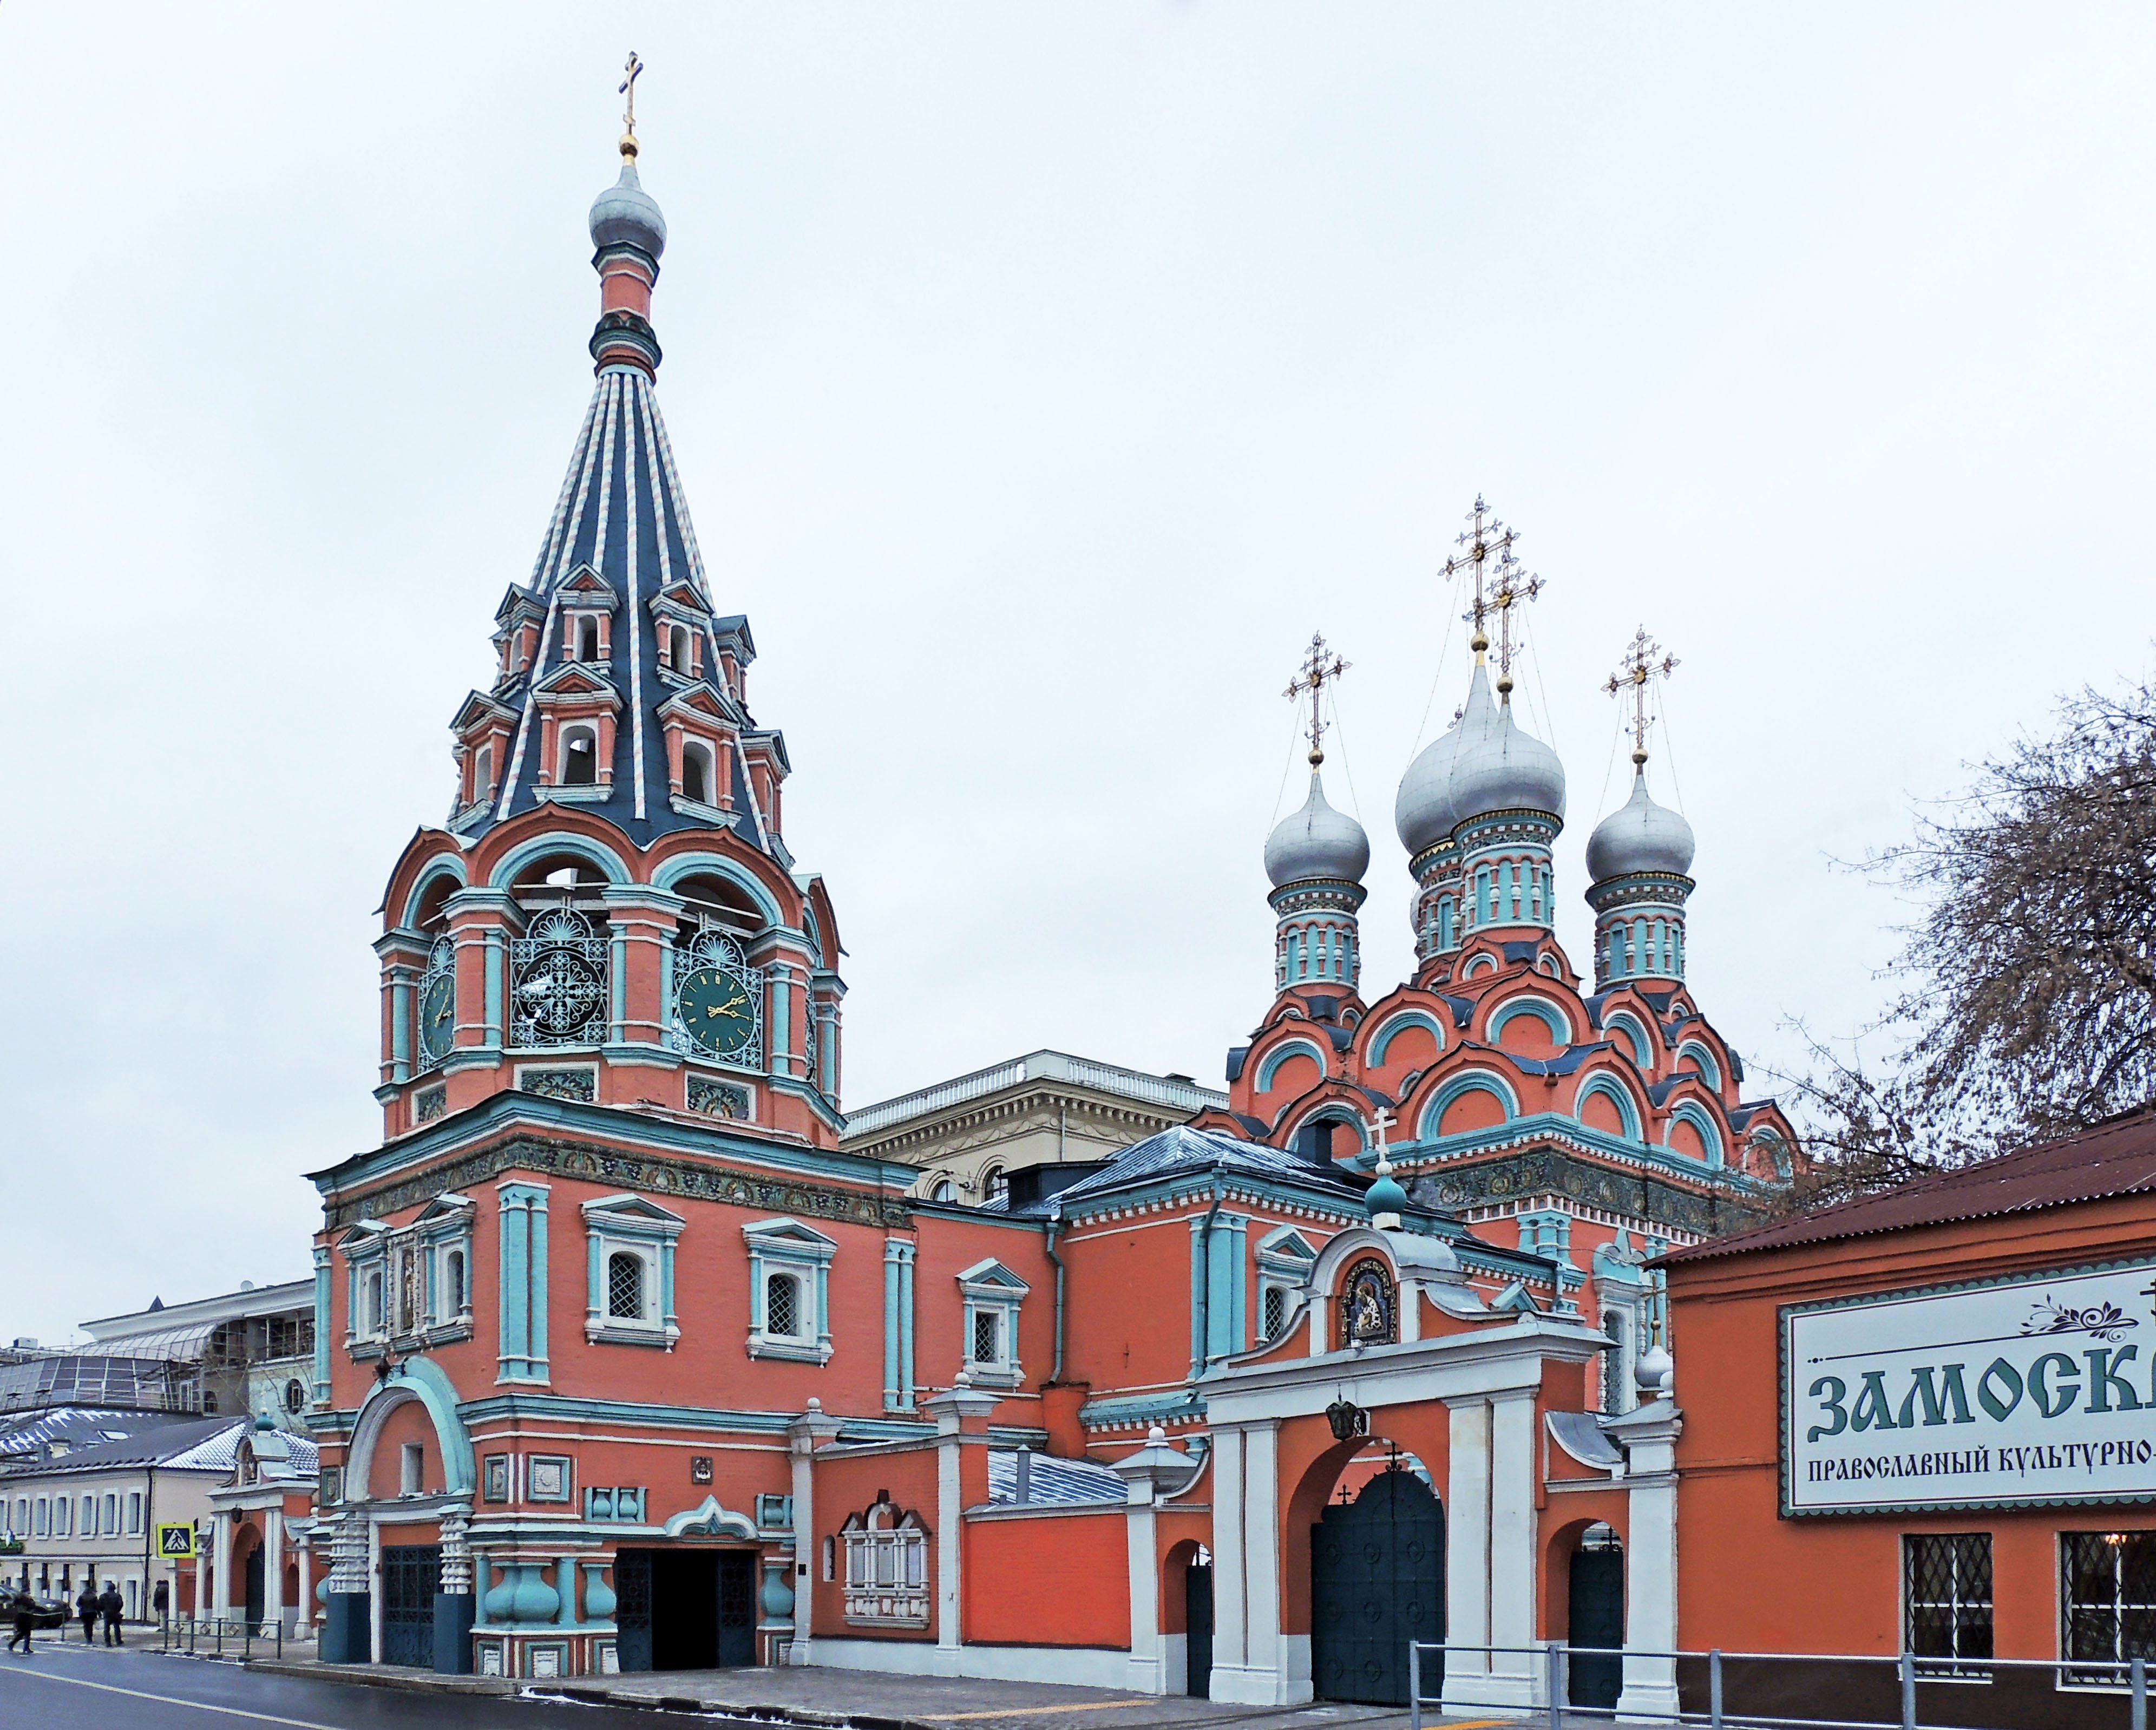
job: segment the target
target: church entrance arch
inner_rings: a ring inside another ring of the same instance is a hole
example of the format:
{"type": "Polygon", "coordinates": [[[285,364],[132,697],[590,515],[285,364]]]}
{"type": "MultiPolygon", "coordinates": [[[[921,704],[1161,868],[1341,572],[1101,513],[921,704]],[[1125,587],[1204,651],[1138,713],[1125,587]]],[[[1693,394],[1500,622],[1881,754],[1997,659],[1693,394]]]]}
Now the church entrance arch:
{"type": "Polygon", "coordinates": [[[752,1666],[756,1661],[756,1552],[752,1549],[676,1546],[619,1550],[614,1558],[618,1663],[624,1672],[695,1670],[752,1666]]]}
{"type": "MultiPolygon", "coordinates": [[[[1394,1453],[1374,1471],[1360,1470],[1370,1461],[1351,1460],[1337,1499],[1329,1501],[1311,1530],[1312,1681],[1317,1697],[1334,1701],[1404,1707],[1409,1694],[1408,1642],[1440,1642],[1445,1637],[1445,1553],[1443,1507],[1430,1485],[1409,1464],[1411,1457],[1394,1453]]],[[[1442,1691],[1442,1653],[1426,1654],[1422,1691],[1426,1698],[1442,1691]]]]}

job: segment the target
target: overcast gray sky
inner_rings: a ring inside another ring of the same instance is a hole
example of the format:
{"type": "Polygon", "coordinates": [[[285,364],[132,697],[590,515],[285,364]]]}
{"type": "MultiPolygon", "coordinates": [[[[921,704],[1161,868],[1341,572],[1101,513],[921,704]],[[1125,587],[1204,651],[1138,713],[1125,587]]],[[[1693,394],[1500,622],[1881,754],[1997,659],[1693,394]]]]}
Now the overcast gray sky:
{"type": "Polygon", "coordinates": [[[756,709],[789,737],[791,843],[830,882],[849,951],[845,1092],[855,1106],[1042,1045],[1213,1081],[1271,990],[1260,847],[1294,761],[1282,688],[1315,625],[1350,657],[1329,784],[1373,832],[1366,995],[1409,966],[1405,862],[1390,821],[1399,772],[1465,693],[1467,651],[1438,566],[1479,489],[1546,579],[1522,691],[1570,773],[1560,934],[1587,966],[1581,846],[1624,783],[1605,674],[1641,621],[1681,656],[1656,783],[1699,832],[1691,966],[1710,1016],[1755,1062],[1788,1050],[1787,1015],[1848,1033],[1876,1014],[1897,906],[1829,865],[1905,834],[1909,806],[2046,715],[2059,690],[2148,665],[2153,15],[2128,7],[1596,7],[1200,4],[126,8],[11,2],[0,8],[0,200],[14,259],[0,285],[0,519],[15,722],[6,779],[1,1331],[64,1339],[81,1317],[305,1272],[316,1169],[377,1142],[375,906],[400,846],[449,801],[448,719],[486,670],[491,608],[528,570],[590,388],[588,203],[613,177],[619,63],[639,51],[644,177],[672,233],[656,302],[663,401],[719,602],[754,620],[756,709]]]}

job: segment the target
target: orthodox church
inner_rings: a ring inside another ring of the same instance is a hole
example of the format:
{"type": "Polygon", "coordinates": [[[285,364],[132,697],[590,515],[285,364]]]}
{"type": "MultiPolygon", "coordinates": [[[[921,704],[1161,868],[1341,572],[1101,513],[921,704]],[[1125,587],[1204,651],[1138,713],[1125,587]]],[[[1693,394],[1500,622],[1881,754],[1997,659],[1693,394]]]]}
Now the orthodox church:
{"type": "MultiPolygon", "coordinates": [[[[754,638],[705,567],[660,408],[652,305],[667,229],[640,179],[633,117],[617,182],[593,204],[596,385],[533,568],[494,613],[494,679],[454,711],[452,808],[405,844],[380,909],[382,1144],[320,1173],[309,1429],[321,1447],[318,1503],[285,1525],[320,1580],[324,1658],[528,1677],[782,1662],[1073,1681],[1255,1702],[1401,1698],[1409,1637],[1504,1649],[1598,1616],[1631,1647],[1609,1693],[1638,1708],[1674,1704],[1675,1439],[1680,1426],[1645,1255],[1714,1231],[1758,1205],[1793,1144],[1773,1106],[1742,1103],[1738,1059],[1698,1013],[1683,978],[1691,833],[1638,783],[1589,846],[1598,939],[1591,990],[1551,934],[1563,772],[1513,716],[1506,650],[1492,694],[1482,624],[1509,639],[1509,543],[1476,519],[1476,668],[1458,725],[1416,760],[1399,793],[1420,957],[1414,978],[1366,1003],[1357,938],[1368,839],[1325,800],[1315,728],[1309,798],[1266,845],[1278,927],[1273,998],[1250,1044],[1229,1055],[1228,1102],[1104,1158],[1028,1168],[982,1205],[914,1194],[915,1166],[842,1146],[843,979],[833,899],[785,841],[786,742],[750,706],[754,638]]],[[[1455,1653],[1425,1690],[1462,1706],[1527,1704],[1539,1666],[1502,1650],[1455,1653]]]]}

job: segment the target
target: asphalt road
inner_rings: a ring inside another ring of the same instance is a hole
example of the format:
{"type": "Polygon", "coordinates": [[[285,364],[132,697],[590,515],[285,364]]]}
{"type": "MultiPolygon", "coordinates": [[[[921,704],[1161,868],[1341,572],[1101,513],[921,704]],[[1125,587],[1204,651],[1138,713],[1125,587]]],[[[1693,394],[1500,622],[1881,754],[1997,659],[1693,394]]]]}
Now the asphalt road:
{"type": "Polygon", "coordinates": [[[153,1650],[81,1646],[40,1636],[34,1657],[0,1652],[0,1730],[262,1730],[280,1725],[290,1730],[373,1730],[373,1727],[454,1727],[454,1730],[609,1730],[618,1726],[653,1730],[655,1722],[696,1723],[695,1718],[663,1720],[641,1710],[527,1702],[500,1697],[440,1696],[244,1672],[235,1665],[161,1656],[153,1650]]]}

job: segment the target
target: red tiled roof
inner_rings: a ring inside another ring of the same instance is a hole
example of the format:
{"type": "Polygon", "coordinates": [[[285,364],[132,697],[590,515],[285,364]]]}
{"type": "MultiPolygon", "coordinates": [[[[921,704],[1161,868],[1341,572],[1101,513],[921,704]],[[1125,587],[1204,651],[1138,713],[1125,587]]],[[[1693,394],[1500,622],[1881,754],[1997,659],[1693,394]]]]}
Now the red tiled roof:
{"type": "Polygon", "coordinates": [[[1667,1264],[1819,1243],[1952,1222],[1985,1219],[2116,1196],[2156,1192],[2156,1107],[2116,1118],[2080,1133],[1820,1210],[1812,1214],[1745,1231],[1673,1252],[1659,1259],[1667,1264]]]}

